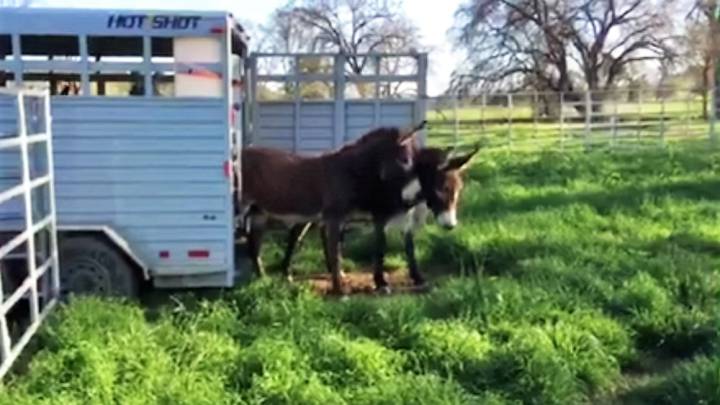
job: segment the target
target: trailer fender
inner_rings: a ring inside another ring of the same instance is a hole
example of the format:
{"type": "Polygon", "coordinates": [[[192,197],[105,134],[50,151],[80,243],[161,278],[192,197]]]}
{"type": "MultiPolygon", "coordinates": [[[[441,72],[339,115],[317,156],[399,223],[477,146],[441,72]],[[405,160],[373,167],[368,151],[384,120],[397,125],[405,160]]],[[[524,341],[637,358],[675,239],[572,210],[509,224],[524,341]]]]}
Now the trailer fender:
{"type": "Polygon", "coordinates": [[[143,279],[146,281],[150,279],[150,273],[148,265],[133,252],[129,244],[119,233],[109,226],[103,225],[72,225],[68,226],[58,226],[58,234],[100,234],[106,237],[114,246],[118,248],[121,253],[125,255],[125,257],[141,271],[143,279]]]}

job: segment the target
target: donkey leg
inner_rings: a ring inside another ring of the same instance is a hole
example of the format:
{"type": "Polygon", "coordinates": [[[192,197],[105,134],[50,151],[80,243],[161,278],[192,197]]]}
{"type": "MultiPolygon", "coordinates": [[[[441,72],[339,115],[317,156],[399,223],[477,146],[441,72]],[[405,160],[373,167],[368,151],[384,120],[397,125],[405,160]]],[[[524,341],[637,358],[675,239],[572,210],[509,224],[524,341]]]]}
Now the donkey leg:
{"type": "Polygon", "coordinates": [[[376,288],[379,293],[387,294],[391,292],[390,288],[384,276],[384,259],[386,252],[386,245],[385,222],[378,220],[374,220],[375,246],[375,255],[374,272],[373,276],[376,288]]]}
{"type": "Polygon", "coordinates": [[[408,212],[409,220],[404,231],[404,243],[406,259],[409,270],[409,274],[416,287],[424,287],[426,283],[425,279],[420,273],[415,255],[414,234],[426,221],[429,210],[425,204],[419,204],[414,207],[408,212]]]}
{"type": "MultiPolygon", "coordinates": [[[[321,224],[319,228],[321,240],[325,262],[325,266],[328,273],[332,275],[332,271],[329,266],[329,255],[327,249],[327,240],[326,229],[325,225],[321,224]]],[[[344,272],[341,268],[339,272],[342,279],[346,276],[344,272]]],[[[342,240],[341,242],[340,241],[342,247],[342,240]]]]}
{"type": "Polygon", "coordinates": [[[261,254],[261,250],[262,240],[265,229],[266,219],[259,215],[255,214],[250,216],[250,224],[248,238],[248,246],[256,275],[260,277],[264,276],[265,273],[260,254],[261,254]]]}
{"type": "Polygon", "coordinates": [[[325,262],[325,266],[328,273],[332,275],[332,271],[330,265],[330,257],[328,251],[328,247],[327,228],[324,224],[320,224],[318,228],[320,233],[321,241],[325,262]]]}
{"type": "Polygon", "coordinates": [[[312,224],[311,222],[303,224],[297,224],[292,226],[288,234],[286,245],[285,254],[281,264],[282,270],[288,281],[292,281],[292,276],[290,272],[290,267],[292,256],[297,246],[301,241],[305,234],[312,224]]]}
{"type": "Polygon", "coordinates": [[[406,259],[409,269],[409,274],[415,285],[419,287],[425,285],[425,281],[424,277],[420,274],[415,254],[414,237],[413,231],[409,230],[404,232],[404,243],[406,259]]]}
{"type": "Polygon", "coordinates": [[[332,293],[343,295],[342,280],[340,272],[341,261],[340,240],[340,231],[341,223],[337,220],[325,220],[326,242],[326,250],[327,254],[326,261],[331,274],[332,282],[332,293]]]}

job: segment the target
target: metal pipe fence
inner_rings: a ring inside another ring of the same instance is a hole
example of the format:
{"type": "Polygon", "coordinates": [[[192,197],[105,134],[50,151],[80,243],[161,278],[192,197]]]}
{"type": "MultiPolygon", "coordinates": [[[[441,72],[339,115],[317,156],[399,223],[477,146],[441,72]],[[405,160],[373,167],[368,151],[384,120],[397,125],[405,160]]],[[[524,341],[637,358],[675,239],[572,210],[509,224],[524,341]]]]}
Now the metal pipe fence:
{"type": "Polygon", "coordinates": [[[704,102],[702,93],[688,89],[627,89],[599,92],[588,91],[559,93],[538,92],[486,93],[470,96],[455,96],[432,98],[427,101],[427,115],[430,125],[429,144],[455,146],[462,144],[481,142],[487,146],[520,149],[550,148],[562,150],[576,148],[592,149],[600,147],[621,148],[657,147],[684,140],[715,139],[713,129],[712,98],[708,95],[704,102]]]}

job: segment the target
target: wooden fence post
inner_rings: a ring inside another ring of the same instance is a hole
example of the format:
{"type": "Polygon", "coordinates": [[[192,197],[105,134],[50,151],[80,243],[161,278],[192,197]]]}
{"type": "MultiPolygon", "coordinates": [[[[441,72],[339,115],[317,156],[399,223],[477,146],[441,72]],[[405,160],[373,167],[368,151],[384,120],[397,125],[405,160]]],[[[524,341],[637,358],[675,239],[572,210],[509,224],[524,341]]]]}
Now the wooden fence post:
{"type": "Polygon", "coordinates": [[[665,97],[664,92],[662,95],[661,93],[661,97],[660,126],[660,142],[663,147],[665,144],[665,97]]]}
{"type": "Polygon", "coordinates": [[[564,124],[564,119],[565,99],[564,94],[561,90],[559,97],[560,97],[560,109],[559,113],[560,127],[560,138],[561,150],[564,150],[565,139],[564,124]]]}
{"type": "Polygon", "coordinates": [[[458,147],[459,141],[459,94],[455,94],[453,97],[453,103],[454,121],[453,144],[453,149],[458,147]]]}
{"type": "Polygon", "coordinates": [[[637,98],[637,112],[636,135],[636,139],[635,148],[639,147],[641,135],[642,127],[642,89],[638,89],[637,98]]]}
{"type": "Polygon", "coordinates": [[[512,93],[508,93],[507,96],[507,108],[508,130],[508,146],[512,146],[513,141],[512,130],[513,118],[512,120],[513,101],[513,97],[512,93]]]}
{"type": "Polygon", "coordinates": [[[584,141],[586,149],[590,148],[589,147],[591,127],[592,110],[591,89],[587,89],[585,96],[585,116],[584,141]]]}
{"type": "Polygon", "coordinates": [[[613,99],[613,106],[612,129],[612,137],[611,146],[614,147],[617,145],[618,131],[618,122],[619,118],[618,109],[618,99],[617,101],[618,94],[613,99]]]}
{"type": "Polygon", "coordinates": [[[715,84],[712,88],[710,96],[710,103],[711,101],[709,118],[710,124],[710,129],[709,133],[711,144],[716,147],[718,142],[718,137],[716,131],[717,108],[718,106],[718,88],[715,84]]]}
{"type": "Polygon", "coordinates": [[[533,138],[536,138],[538,134],[538,126],[539,106],[539,101],[538,94],[537,90],[534,90],[533,95],[533,138]]]}
{"type": "Polygon", "coordinates": [[[485,132],[486,128],[485,123],[485,111],[487,103],[487,95],[484,91],[481,97],[481,112],[480,116],[481,122],[481,133],[484,138],[485,136],[485,132]]]}

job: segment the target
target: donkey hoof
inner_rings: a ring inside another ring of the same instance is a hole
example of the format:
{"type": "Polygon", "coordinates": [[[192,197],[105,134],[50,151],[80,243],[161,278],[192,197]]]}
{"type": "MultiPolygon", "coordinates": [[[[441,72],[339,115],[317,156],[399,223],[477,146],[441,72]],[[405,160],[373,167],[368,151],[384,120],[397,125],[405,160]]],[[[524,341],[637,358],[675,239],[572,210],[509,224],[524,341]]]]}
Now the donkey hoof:
{"type": "Polygon", "coordinates": [[[379,287],[376,288],[376,293],[379,295],[390,295],[392,292],[391,288],[387,285],[379,287]]]}

